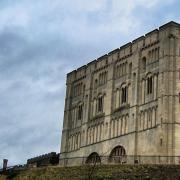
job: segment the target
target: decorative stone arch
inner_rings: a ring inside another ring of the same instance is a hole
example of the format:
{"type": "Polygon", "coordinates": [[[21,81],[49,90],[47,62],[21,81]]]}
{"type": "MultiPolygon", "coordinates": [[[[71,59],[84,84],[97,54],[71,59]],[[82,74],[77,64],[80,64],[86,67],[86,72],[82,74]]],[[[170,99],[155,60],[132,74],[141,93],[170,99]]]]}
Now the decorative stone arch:
{"type": "Polygon", "coordinates": [[[115,147],[114,147],[111,152],[109,156],[109,163],[121,163],[121,164],[126,162],[126,151],[124,147],[120,145],[119,145],[115,147]]]}
{"type": "Polygon", "coordinates": [[[96,152],[94,152],[90,154],[87,158],[85,163],[88,164],[100,164],[101,163],[101,159],[98,153],[96,152]]]}
{"type": "Polygon", "coordinates": [[[128,83],[125,82],[121,83],[120,88],[121,89],[123,87],[127,86],[127,84],[128,83]]]}
{"type": "Polygon", "coordinates": [[[154,75],[150,72],[147,72],[145,75],[145,79],[148,79],[146,78],[150,77],[154,75]]]}

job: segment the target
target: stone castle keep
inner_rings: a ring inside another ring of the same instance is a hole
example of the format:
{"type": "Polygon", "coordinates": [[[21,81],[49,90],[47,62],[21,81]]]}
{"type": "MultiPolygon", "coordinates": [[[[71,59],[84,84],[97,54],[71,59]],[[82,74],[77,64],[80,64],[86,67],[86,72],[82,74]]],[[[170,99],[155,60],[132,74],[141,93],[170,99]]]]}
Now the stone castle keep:
{"type": "Polygon", "coordinates": [[[78,165],[82,163],[82,159],[77,157],[84,157],[83,162],[87,163],[92,162],[94,157],[103,163],[102,158],[104,156],[109,157],[103,162],[106,163],[116,161],[113,157],[121,157],[117,162],[134,163],[134,161],[141,161],[141,163],[156,163],[158,158],[158,162],[165,163],[180,163],[180,158],[175,156],[180,156],[180,24],[174,22],[170,22],[148,33],[144,36],[140,37],[125,45],[71,72],[67,76],[67,87],[65,103],[64,120],[62,135],[60,159],[60,165],[78,165]],[[141,160],[137,158],[141,155],[141,160]]]}

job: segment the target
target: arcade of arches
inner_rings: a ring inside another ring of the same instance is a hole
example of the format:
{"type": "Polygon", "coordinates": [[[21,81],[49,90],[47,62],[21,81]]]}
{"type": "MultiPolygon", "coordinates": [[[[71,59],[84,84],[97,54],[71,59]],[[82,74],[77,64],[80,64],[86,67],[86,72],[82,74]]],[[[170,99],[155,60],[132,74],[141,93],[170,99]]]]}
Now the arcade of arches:
{"type": "MultiPolygon", "coordinates": [[[[126,152],[124,147],[119,145],[120,146],[115,146],[117,147],[113,148],[108,158],[108,162],[111,163],[125,163],[126,161],[126,152]]],[[[100,158],[106,158],[106,156],[102,156],[102,157],[96,152],[91,153],[89,156],[88,156],[86,160],[86,164],[90,164],[101,163],[102,159],[100,158]]]]}

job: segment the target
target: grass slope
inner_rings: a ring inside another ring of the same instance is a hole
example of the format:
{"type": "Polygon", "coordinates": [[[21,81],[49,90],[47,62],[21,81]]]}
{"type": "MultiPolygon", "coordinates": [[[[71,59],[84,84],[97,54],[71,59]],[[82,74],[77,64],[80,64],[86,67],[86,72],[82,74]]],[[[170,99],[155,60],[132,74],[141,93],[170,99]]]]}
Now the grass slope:
{"type": "Polygon", "coordinates": [[[91,180],[122,180],[120,179],[129,180],[150,180],[148,179],[155,180],[174,180],[178,179],[180,180],[180,166],[175,166],[171,165],[167,166],[157,165],[135,165],[137,166],[129,165],[103,165],[101,166],[96,166],[95,168],[91,166],[69,167],[49,167],[29,169],[30,170],[23,171],[6,176],[1,176],[0,179],[1,180],[11,179],[16,180],[91,180]]]}

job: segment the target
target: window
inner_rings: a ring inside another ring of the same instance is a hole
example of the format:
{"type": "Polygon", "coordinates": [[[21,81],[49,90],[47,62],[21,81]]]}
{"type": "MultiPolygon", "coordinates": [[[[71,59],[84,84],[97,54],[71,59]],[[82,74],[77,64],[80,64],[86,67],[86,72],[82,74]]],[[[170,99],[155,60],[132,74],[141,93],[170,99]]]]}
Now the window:
{"type": "Polygon", "coordinates": [[[78,120],[81,120],[83,116],[83,105],[79,105],[78,108],[78,120]]]}
{"type": "Polygon", "coordinates": [[[160,146],[164,145],[163,144],[163,140],[164,139],[160,138],[160,146]]]}
{"type": "Polygon", "coordinates": [[[74,97],[81,95],[83,91],[83,83],[78,83],[80,84],[75,84],[74,87],[74,91],[73,89],[74,93],[74,97]]]}
{"type": "Polygon", "coordinates": [[[153,86],[153,82],[152,77],[148,77],[147,82],[147,94],[152,94],[153,86]]]}
{"type": "Polygon", "coordinates": [[[128,88],[127,87],[123,87],[122,89],[121,100],[122,104],[127,102],[127,94],[128,88]]]}
{"type": "Polygon", "coordinates": [[[95,88],[97,88],[98,82],[97,78],[96,80],[95,78],[94,87],[95,88]]]}
{"type": "Polygon", "coordinates": [[[103,97],[102,96],[98,98],[98,112],[103,112],[103,97]]]}
{"type": "Polygon", "coordinates": [[[99,85],[103,85],[106,84],[107,80],[107,72],[106,71],[99,74],[99,85]]]}
{"type": "Polygon", "coordinates": [[[132,73],[132,63],[130,63],[129,66],[129,77],[131,77],[132,73]]]}
{"type": "Polygon", "coordinates": [[[83,86],[83,94],[85,94],[85,90],[86,86],[84,84],[83,86]]]}
{"type": "Polygon", "coordinates": [[[143,57],[142,62],[142,70],[144,70],[145,72],[146,68],[146,57],[143,57]]]}

